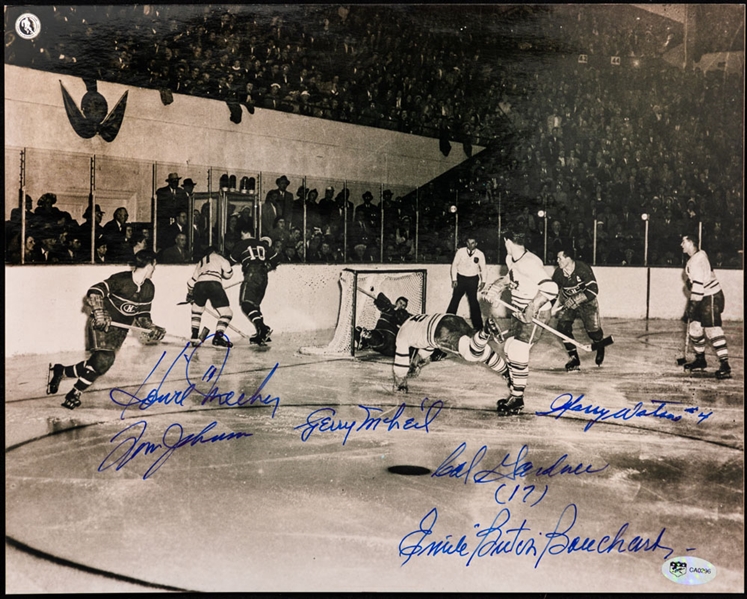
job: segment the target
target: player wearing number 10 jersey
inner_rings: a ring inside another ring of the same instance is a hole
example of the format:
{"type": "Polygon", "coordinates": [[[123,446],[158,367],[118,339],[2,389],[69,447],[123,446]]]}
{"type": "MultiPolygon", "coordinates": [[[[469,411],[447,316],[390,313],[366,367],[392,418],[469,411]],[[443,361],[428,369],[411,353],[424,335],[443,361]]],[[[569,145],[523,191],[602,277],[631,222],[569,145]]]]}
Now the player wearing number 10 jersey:
{"type": "Polygon", "coordinates": [[[241,239],[234,247],[230,255],[231,263],[241,264],[244,281],[241,286],[239,297],[240,306],[242,311],[252,323],[256,330],[256,335],[250,338],[250,342],[265,346],[270,340],[271,328],[264,323],[260,306],[265,294],[268,282],[268,271],[273,270],[277,267],[279,260],[278,253],[271,249],[272,241],[266,236],[258,240],[253,237],[253,224],[246,223],[240,228],[241,239]]]}

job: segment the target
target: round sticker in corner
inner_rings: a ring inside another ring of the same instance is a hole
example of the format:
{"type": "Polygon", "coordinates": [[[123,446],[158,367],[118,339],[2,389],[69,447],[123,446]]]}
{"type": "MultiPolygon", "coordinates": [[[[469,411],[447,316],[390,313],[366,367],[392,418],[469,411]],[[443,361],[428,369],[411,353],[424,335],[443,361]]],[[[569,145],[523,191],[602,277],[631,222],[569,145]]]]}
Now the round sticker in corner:
{"type": "Polygon", "coordinates": [[[704,584],[714,579],[716,575],[716,568],[709,562],[703,559],[691,556],[684,556],[667,559],[662,566],[662,572],[666,578],[675,583],[686,585],[695,585],[704,584]]]}
{"type": "Polygon", "coordinates": [[[41,23],[38,17],[32,13],[25,13],[16,18],[15,27],[16,32],[21,38],[29,40],[36,38],[39,34],[41,30],[41,23]]]}

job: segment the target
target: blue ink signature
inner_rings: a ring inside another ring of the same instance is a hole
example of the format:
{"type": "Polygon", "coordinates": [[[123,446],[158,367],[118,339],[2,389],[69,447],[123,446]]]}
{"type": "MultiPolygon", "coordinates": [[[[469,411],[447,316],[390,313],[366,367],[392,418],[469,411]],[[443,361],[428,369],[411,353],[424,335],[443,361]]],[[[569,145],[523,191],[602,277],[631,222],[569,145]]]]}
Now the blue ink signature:
{"type": "MultiPolygon", "coordinates": [[[[596,417],[587,422],[583,430],[588,431],[595,423],[613,419],[630,420],[634,418],[649,417],[664,419],[676,422],[680,421],[683,416],[674,414],[667,411],[667,404],[681,404],[681,402],[671,402],[660,400],[650,400],[655,405],[655,409],[647,410],[643,408],[643,402],[639,402],[631,408],[622,408],[615,411],[591,404],[585,406],[581,401],[584,397],[584,393],[575,399],[572,393],[564,393],[555,398],[551,403],[549,411],[538,411],[534,413],[539,416],[554,416],[557,420],[567,411],[586,414],[596,417]]],[[[708,418],[713,412],[700,412],[697,417],[699,424],[708,418]]],[[[683,409],[689,415],[699,411],[699,407],[683,409]]]]}
{"type": "Polygon", "coordinates": [[[466,534],[460,536],[458,540],[450,533],[438,539],[433,532],[438,518],[438,511],[435,506],[421,519],[417,529],[406,534],[401,540],[398,547],[400,557],[406,557],[401,566],[405,565],[414,557],[432,557],[440,555],[457,555],[466,559],[465,566],[469,566],[474,558],[490,557],[510,554],[535,558],[534,569],[538,568],[546,555],[572,554],[576,552],[595,553],[604,555],[629,553],[665,551],[664,560],[668,559],[675,550],[663,544],[666,528],[661,529],[655,540],[638,535],[632,537],[626,536],[630,523],[623,523],[614,535],[605,534],[601,539],[568,535],[577,523],[578,507],[573,502],[564,508],[553,530],[548,532],[537,532],[537,537],[530,534],[532,530],[525,518],[520,524],[512,521],[511,511],[507,508],[502,508],[488,527],[482,529],[479,523],[475,524],[477,542],[471,547],[466,534]],[[428,536],[433,539],[426,543],[428,536]]]}
{"type": "MultiPolygon", "coordinates": [[[[563,475],[575,475],[596,474],[608,468],[609,464],[595,468],[592,464],[576,463],[566,463],[569,454],[563,454],[548,466],[537,465],[526,459],[530,449],[524,444],[513,458],[510,452],[506,453],[498,464],[491,469],[475,470],[489,449],[484,444],[469,461],[457,461],[467,447],[466,442],[462,442],[437,468],[430,477],[443,477],[463,479],[463,483],[473,482],[477,484],[500,483],[495,492],[495,501],[502,505],[513,500],[521,485],[516,485],[513,492],[506,502],[500,499],[500,493],[507,485],[504,481],[514,481],[525,478],[532,474],[536,477],[544,477],[551,478],[563,475]]],[[[529,497],[540,491],[533,484],[523,488],[525,494],[522,503],[528,503],[529,497]]],[[[545,484],[545,489],[537,500],[529,505],[534,508],[545,496],[548,488],[545,484]]]]}
{"type": "Polygon", "coordinates": [[[185,436],[182,425],[178,423],[171,424],[164,432],[161,443],[155,444],[148,441],[140,441],[147,428],[146,420],[140,420],[128,426],[116,434],[110,440],[110,444],[119,441],[117,445],[107,456],[98,467],[98,471],[102,472],[114,466],[117,471],[123,468],[138,455],[151,456],[155,454],[156,458],[143,476],[144,481],[153,475],[171,456],[176,449],[189,445],[193,447],[199,444],[212,443],[252,436],[252,433],[240,432],[221,433],[208,437],[204,436],[218,425],[216,420],[206,426],[196,435],[191,433],[185,436]]]}
{"type": "Polygon", "coordinates": [[[198,348],[193,348],[190,344],[186,344],[171,363],[156,387],[151,389],[141,398],[141,392],[168,353],[164,350],[155,365],[134,393],[118,388],[110,390],[110,398],[113,403],[123,407],[120,417],[124,421],[126,409],[136,405],[142,412],[156,404],[183,406],[185,400],[193,394],[202,397],[201,406],[216,401],[220,406],[239,407],[256,403],[273,406],[271,418],[274,417],[279,406],[280,398],[271,394],[262,395],[263,389],[275,373],[280,364],[276,364],[255,391],[250,394],[229,391],[221,393],[218,384],[230,352],[230,348],[226,348],[225,356],[219,368],[211,364],[198,380],[211,384],[207,391],[201,391],[191,379],[190,370],[194,353],[198,348]],[[182,358],[185,362],[186,388],[163,392],[161,390],[170,374],[182,358]]]}
{"type": "Polygon", "coordinates": [[[304,423],[295,427],[295,430],[301,429],[301,441],[306,442],[315,431],[322,433],[345,430],[342,445],[346,443],[351,432],[355,432],[377,430],[380,424],[385,424],[387,433],[396,429],[409,430],[407,429],[424,430],[428,434],[430,424],[437,418],[443,406],[443,402],[439,400],[431,402],[426,396],[420,404],[420,410],[426,412],[423,423],[419,423],[413,418],[409,418],[401,423],[400,419],[406,407],[405,403],[400,404],[395,414],[390,417],[377,417],[372,414],[384,412],[382,408],[359,405],[358,407],[365,411],[365,419],[359,423],[355,420],[349,421],[335,419],[336,409],[327,407],[318,409],[308,414],[304,423]]]}

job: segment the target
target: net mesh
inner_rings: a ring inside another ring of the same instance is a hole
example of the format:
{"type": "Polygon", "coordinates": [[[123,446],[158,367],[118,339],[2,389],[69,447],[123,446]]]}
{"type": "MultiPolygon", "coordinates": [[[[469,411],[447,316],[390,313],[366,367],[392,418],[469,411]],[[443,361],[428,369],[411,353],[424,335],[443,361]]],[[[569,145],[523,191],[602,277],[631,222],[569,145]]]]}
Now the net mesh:
{"type": "Polygon", "coordinates": [[[375,307],[373,298],[366,294],[375,296],[382,292],[393,304],[400,295],[408,299],[408,311],[413,314],[423,313],[425,309],[425,270],[395,271],[379,271],[344,269],[340,276],[341,294],[340,307],[336,326],[332,340],[325,346],[306,346],[299,349],[300,354],[348,356],[353,355],[354,338],[353,331],[356,326],[373,330],[379,317],[379,310],[375,307]]]}

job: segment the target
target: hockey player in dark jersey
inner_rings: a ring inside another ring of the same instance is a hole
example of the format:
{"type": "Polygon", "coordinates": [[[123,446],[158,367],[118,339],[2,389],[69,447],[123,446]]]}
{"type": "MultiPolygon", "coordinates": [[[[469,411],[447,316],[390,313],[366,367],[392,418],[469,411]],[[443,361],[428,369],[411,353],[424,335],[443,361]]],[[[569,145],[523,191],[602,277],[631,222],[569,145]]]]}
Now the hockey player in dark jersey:
{"type": "Polygon", "coordinates": [[[239,300],[242,311],[252,323],[256,330],[256,335],[250,338],[250,343],[265,345],[271,341],[270,336],[272,329],[264,323],[261,307],[268,283],[268,271],[275,270],[281,257],[271,248],[272,242],[269,237],[263,237],[258,240],[253,237],[253,225],[247,221],[241,228],[241,240],[237,242],[230,254],[231,263],[241,264],[244,280],[240,289],[239,300]]]}
{"type": "Polygon", "coordinates": [[[152,322],[150,313],[155,291],[151,278],[156,266],[156,254],[148,250],[142,250],[134,256],[134,269],[116,273],[104,281],[94,285],[87,291],[86,300],[92,311],[86,325],[88,350],[91,354],[88,359],[71,366],[59,364],[50,365],[47,394],[56,394],[63,378],[78,378],[72,389],[68,392],[62,406],[72,410],[81,404],[80,395],[99,377],[107,372],[113,364],[116,354],[130,330],[118,327],[113,323],[151,329],[146,341],[154,343],[162,339],[167,331],[152,322]]]}
{"type": "Polygon", "coordinates": [[[396,337],[402,323],[412,316],[407,310],[408,300],[404,297],[399,297],[394,304],[383,293],[379,293],[374,300],[374,305],[380,312],[380,316],[373,330],[369,330],[362,327],[356,327],[355,335],[356,341],[360,341],[359,349],[370,348],[386,356],[393,357],[395,353],[395,345],[396,337]]]}
{"type": "MultiPolygon", "coordinates": [[[[604,338],[597,297],[599,290],[595,276],[590,266],[580,260],[575,260],[573,250],[569,248],[557,252],[557,266],[552,277],[559,289],[558,301],[556,305],[558,317],[557,330],[573,340],[573,323],[579,317],[589,337],[594,342],[600,342],[604,338]]],[[[564,346],[570,358],[565,367],[568,372],[580,370],[580,359],[575,345],[565,341],[564,346]]],[[[605,352],[604,346],[598,345],[595,362],[599,367],[603,363],[605,352]]]]}
{"type": "Polygon", "coordinates": [[[208,300],[218,314],[218,320],[212,344],[217,346],[232,347],[232,343],[226,338],[225,333],[233,315],[222,281],[230,279],[233,275],[233,270],[229,261],[221,255],[215,247],[211,246],[207,250],[205,256],[199,261],[191,278],[187,283],[188,290],[186,299],[191,305],[191,313],[192,345],[198,346],[201,342],[199,335],[201,320],[208,300]]]}

